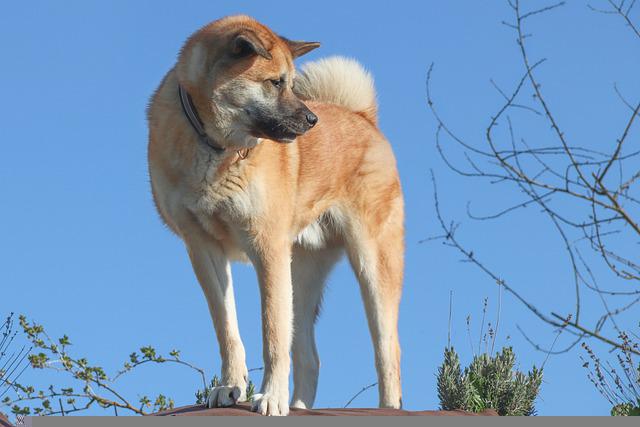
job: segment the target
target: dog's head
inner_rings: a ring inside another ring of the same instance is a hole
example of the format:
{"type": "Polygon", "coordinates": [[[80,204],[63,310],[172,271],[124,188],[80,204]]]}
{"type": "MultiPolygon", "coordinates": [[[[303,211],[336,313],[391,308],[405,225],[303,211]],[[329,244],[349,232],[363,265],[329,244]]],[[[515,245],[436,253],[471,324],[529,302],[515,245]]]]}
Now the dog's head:
{"type": "Polygon", "coordinates": [[[183,47],[176,68],[179,82],[189,91],[208,132],[226,146],[243,148],[256,145],[258,138],[266,138],[281,142],[290,142],[313,127],[317,121],[317,116],[292,92],[295,70],[292,60],[320,46],[315,42],[292,41],[277,35],[251,18],[244,16],[233,16],[216,21],[206,26],[194,34],[183,47]]]}

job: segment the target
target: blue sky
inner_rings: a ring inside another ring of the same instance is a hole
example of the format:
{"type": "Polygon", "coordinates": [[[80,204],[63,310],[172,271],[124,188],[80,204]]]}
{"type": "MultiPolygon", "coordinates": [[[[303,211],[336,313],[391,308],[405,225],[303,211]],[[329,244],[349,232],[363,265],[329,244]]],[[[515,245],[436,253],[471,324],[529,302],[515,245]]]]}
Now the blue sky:
{"type": "MultiPolygon", "coordinates": [[[[520,200],[517,192],[461,178],[446,168],[434,147],[435,123],[425,103],[425,76],[430,63],[435,63],[433,90],[441,113],[463,137],[481,145],[483,132],[501,100],[488,79],[510,88],[522,71],[513,32],[500,22],[511,18],[507,2],[441,1],[379,3],[325,1],[321,2],[167,1],[66,2],[4,2],[0,7],[0,41],[4,57],[0,69],[0,186],[0,313],[19,312],[44,324],[52,335],[70,334],[76,352],[113,371],[140,345],[152,344],[165,354],[174,347],[182,350],[183,358],[207,369],[209,376],[220,369],[218,349],[206,305],[181,242],[162,225],[153,206],[147,175],[145,110],[149,97],[173,63],[184,40],[200,26],[224,15],[246,12],[288,38],[321,41],[322,47],[301,60],[337,54],[357,58],[375,75],[380,104],[380,125],[395,149],[406,199],[406,271],[400,325],[403,354],[403,400],[407,409],[436,409],[435,374],[447,342],[449,292],[453,291],[452,341],[466,362],[471,356],[464,319],[470,314],[476,342],[483,298],[489,297],[489,318],[496,315],[497,287],[441,243],[418,244],[424,238],[438,233],[429,170],[437,175],[443,211],[448,218],[463,220],[460,238],[544,311],[570,312],[574,295],[563,247],[545,218],[532,208],[495,223],[477,223],[465,217],[466,201],[484,213],[520,200]]],[[[531,55],[549,58],[539,74],[552,106],[574,140],[609,148],[627,116],[612,87],[615,81],[631,100],[640,98],[638,40],[614,17],[594,13],[580,0],[531,21],[531,55]]],[[[330,278],[317,335],[322,366],[316,407],[342,406],[359,388],[376,381],[372,350],[356,282],[344,261],[330,278]]],[[[607,414],[608,404],[589,383],[576,351],[549,358],[538,406],[539,414],[607,414]]],[[[499,342],[514,345],[522,370],[543,362],[545,355],[534,350],[515,328],[518,324],[542,344],[551,344],[555,335],[512,298],[503,294],[499,342]]],[[[233,267],[240,326],[250,368],[262,366],[258,290],[253,269],[239,264],[233,267]]],[[[178,404],[190,404],[199,379],[181,368],[144,368],[120,386],[127,395],[163,393],[173,396],[178,404]]],[[[353,406],[376,406],[378,394],[372,390],[360,396],[353,406]]],[[[24,382],[46,381],[36,373],[29,373],[24,382]]],[[[259,384],[259,372],[251,378],[259,384]]]]}

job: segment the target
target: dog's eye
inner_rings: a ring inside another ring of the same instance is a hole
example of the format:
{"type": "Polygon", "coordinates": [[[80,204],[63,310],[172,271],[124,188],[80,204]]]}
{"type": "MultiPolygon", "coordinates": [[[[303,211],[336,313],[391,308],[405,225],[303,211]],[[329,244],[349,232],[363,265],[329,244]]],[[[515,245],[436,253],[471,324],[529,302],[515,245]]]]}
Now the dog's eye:
{"type": "Polygon", "coordinates": [[[284,80],[282,79],[272,79],[274,80],[270,80],[273,86],[277,87],[275,88],[280,88],[283,86],[284,82],[284,80]]]}

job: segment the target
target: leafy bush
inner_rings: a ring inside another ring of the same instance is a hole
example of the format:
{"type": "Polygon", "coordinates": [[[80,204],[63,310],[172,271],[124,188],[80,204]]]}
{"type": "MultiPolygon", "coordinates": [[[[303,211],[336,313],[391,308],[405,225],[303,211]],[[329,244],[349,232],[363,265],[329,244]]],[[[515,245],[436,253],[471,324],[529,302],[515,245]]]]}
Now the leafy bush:
{"type": "Polygon", "coordinates": [[[453,347],[447,347],[444,353],[444,362],[438,369],[437,388],[441,409],[446,410],[460,409],[472,412],[481,412],[487,409],[495,409],[499,415],[535,415],[534,402],[539,392],[542,379],[542,370],[535,367],[526,375],[518,371],[513,371],[515,363],[515,356],[511,347],[505,347],[493,357],[486,353],[475,356],[471,364],[462,371],[459,358],[453,347]]]}

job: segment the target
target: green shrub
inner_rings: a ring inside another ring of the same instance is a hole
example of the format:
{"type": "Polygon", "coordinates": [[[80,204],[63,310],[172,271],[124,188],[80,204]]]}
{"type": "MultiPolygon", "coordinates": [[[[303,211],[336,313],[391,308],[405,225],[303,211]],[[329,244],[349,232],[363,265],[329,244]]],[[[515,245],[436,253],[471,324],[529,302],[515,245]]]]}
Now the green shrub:
{"type": "Polygon", "coordinates": [[[471,364],[462,371],[459,358],[452,346],[444,351],[444,362],[438,369],[437,388],[441,409],[446,410],[460,409],[472,412],[481,412],[487,409],[495,409],[499,415],[535,415],[534,402],[539,392],[542,379],[542,371],[534,366],[528,374],[513,370],[515,363],[515,356],[511,347],[506,347],[499,353],[492,357],[486,353],[475,356],[471,364]]]}

